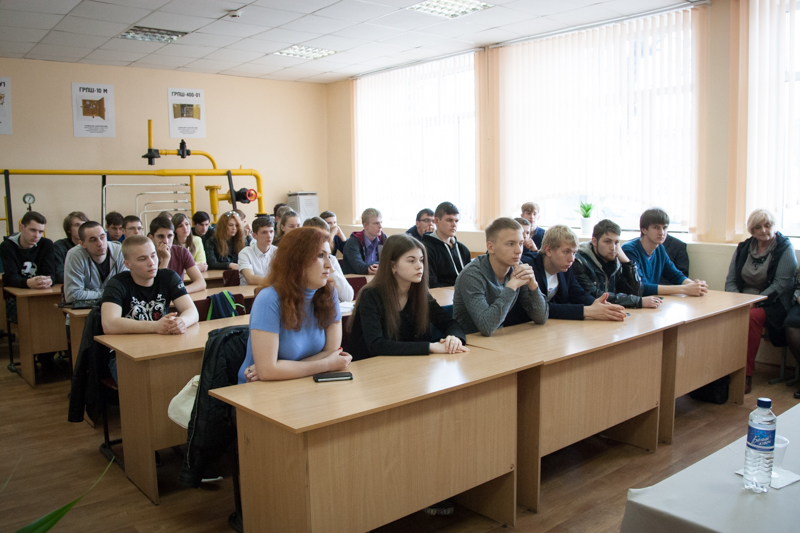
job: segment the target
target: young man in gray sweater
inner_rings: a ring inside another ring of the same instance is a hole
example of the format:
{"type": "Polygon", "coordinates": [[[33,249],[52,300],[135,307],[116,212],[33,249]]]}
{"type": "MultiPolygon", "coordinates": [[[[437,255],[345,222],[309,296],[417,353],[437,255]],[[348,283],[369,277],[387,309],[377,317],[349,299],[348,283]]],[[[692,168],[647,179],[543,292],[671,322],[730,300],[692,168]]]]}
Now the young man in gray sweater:
{"type": "Polygon", "coordinates": [[[478,256],[465,267],[456,280],[454,296],[454,317],[468,334],[479,331],[483,336],[491,336],[497,328],[532,321],[537,324],[545,324],[548,314],[547,304],[538,286],[532,268],[528,265],[520,263],[524,241],[522,227],[514,219],[502,217],[495,220],[486,228],[487,254],[478,256]]]}
{"type": "Polygon", "coordinates": [[[121,250],[121,243],[115,241],[108,242],[102,225],[97,222],[90,221],[80,225],[79,234],[80,245],[72,248],[66,255],[64,271],[64,291],[65,301],[70,303],[76,300],[99,299],[108,280],[120,273],[128,270],[125,265],[121,250]]]}

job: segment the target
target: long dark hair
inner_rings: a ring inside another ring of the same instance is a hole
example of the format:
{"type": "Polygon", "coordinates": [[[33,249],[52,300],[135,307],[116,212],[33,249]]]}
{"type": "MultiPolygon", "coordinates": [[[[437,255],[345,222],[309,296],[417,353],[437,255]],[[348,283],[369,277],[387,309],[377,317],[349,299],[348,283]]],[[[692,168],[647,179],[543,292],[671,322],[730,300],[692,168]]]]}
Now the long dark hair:
{"type": "MultiPolygon", "coordinates": [[[[178,242],[178,244],[187,248],[192,255],[194,255],[196,251],[193,239],[194,236],[191,231],[191,221],[190,223],[190,229],[187,235],[185,242],[178,242]]],[[[172,216],[172,220],[173,228],[176,228],[180,225],[185,221],[189,221],[189,218],[185,214],[181,213],[177,213],[172,216]]]]}
{"type": "MultiPolygon", "coordinates": [[[[318,228],[297,228],[286,235],[270,265],[270,271],[264,286],[272,286],[278,294],[281,305],[281,321],[284,328],[299,332],[305,318],[304,308],[303,304],[306,290],[305,269],[317,259],[320,248],[328,239],[328,234],[318,228]]],[[[317,290],[312,299],[314,315],[320,328],[325,329],[335,318],[336,312],[333,300],[334,281],[332,275],[325,286],[317,290]]]]}
{"type": "MultiPolygon", "coordinates": [[[[428,272],[427,255],[425,247],[420,241],[404,234],[397,234],[387,238],[381,251],[379,264],[377,272],[372,280],[367,286],[378,290],[386,312],[387,330],[389,339],[398,340],[400,320],[400,307],[397,282],[392,268],[394,263],[407,253],[416,248],[422,251],[424,268],[422,280],[418,283],[412,283],[409,289],[407,304],[415,321],[415,331],[418,336],[424,335],[429,331],[428,284],[428,272]]],[[[353,313],[354,318],[357,313],[361,294],[360,292],[353,313]]],[[[348,324],[348,332],[352,327],[353,319],[348,324]]]]}

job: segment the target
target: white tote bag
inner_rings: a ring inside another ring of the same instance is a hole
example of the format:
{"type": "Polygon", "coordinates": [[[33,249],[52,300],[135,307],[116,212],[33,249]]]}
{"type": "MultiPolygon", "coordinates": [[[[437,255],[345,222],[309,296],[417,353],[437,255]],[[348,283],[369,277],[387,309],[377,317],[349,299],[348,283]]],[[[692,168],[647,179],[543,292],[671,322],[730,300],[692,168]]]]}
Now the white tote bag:
{"type": "Polygon", "coordinates": [[[196,397],[200,379],[200,375],[196,375],[186,385],[171,401],[168,408],[168,417],[174,422],[180,426],[188,429],[188,424],[190,420],[192,411],[196,397]]]}

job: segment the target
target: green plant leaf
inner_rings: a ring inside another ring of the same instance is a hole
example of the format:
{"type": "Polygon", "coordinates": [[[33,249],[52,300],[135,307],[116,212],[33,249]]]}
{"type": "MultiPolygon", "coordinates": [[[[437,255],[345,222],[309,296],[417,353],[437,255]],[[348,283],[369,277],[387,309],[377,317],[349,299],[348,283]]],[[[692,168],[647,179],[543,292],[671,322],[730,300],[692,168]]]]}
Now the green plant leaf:
{"type": "Polygon", "coordinates": [[[12,477],[15,472],[21,461],[22,457],[21,456],[17,462],[17,463],[7,479],[4,484],[2,488],[0,488],[0,494],[4,490],[9,483],[12,477]]]}
{"type": "Polygon", "coordinates": [[[48,531],[58,522],[90,491],[103,479],[114,460],[113,457],[103,473],[88,490],[76,499],[62,507],[46,515],[17,531],[16,533],[43,533],[48,531]]]}

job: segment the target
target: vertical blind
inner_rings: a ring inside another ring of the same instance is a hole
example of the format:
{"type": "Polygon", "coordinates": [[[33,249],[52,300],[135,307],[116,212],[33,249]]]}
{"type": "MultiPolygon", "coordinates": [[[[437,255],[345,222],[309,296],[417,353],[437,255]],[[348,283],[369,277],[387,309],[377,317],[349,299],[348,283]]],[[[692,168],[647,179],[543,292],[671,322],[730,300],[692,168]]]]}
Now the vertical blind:
{"type": "Polygon", "coordinates": [[[523,201],[537,201],[543,209],[541,222],[546,225],[577,220],[578,201],[583,200],[598,204],[598,216],[612,218],[629,230],[638,228],[638,217],[643,209],[657,205],[667,210],[675,224],[691,227],[695,222],[697,179],[697,122],[696,52],[692,9],[685,9],[500,48],[498,56],[499,115],[498,119],[500,204],[501,214],[515,214],[523,201]]]}
{"type": "Polygon", "coordinates": [[[356,81],[355,90],[356,130],[356,214],[369,207],[379,208],[386,224],[412,226],[417,211],[426,207],[433,209],[442,201],[451,201],[460,209],[462,223],[474,224],[476,207],[476,135],[474,54],[470,53],[420,65],[369,76],[356,81]]]}
{"type": "Polygon", "coordinates": [[[751,0],[749,5],[748,90],[747,165],[746,206],[748,213],[759,207],[770,209],[776,216],[781,230],[787,234],[800,236],[800,151],[797,144],[800,138],[800,43],[796,0],[751,0]]]}

